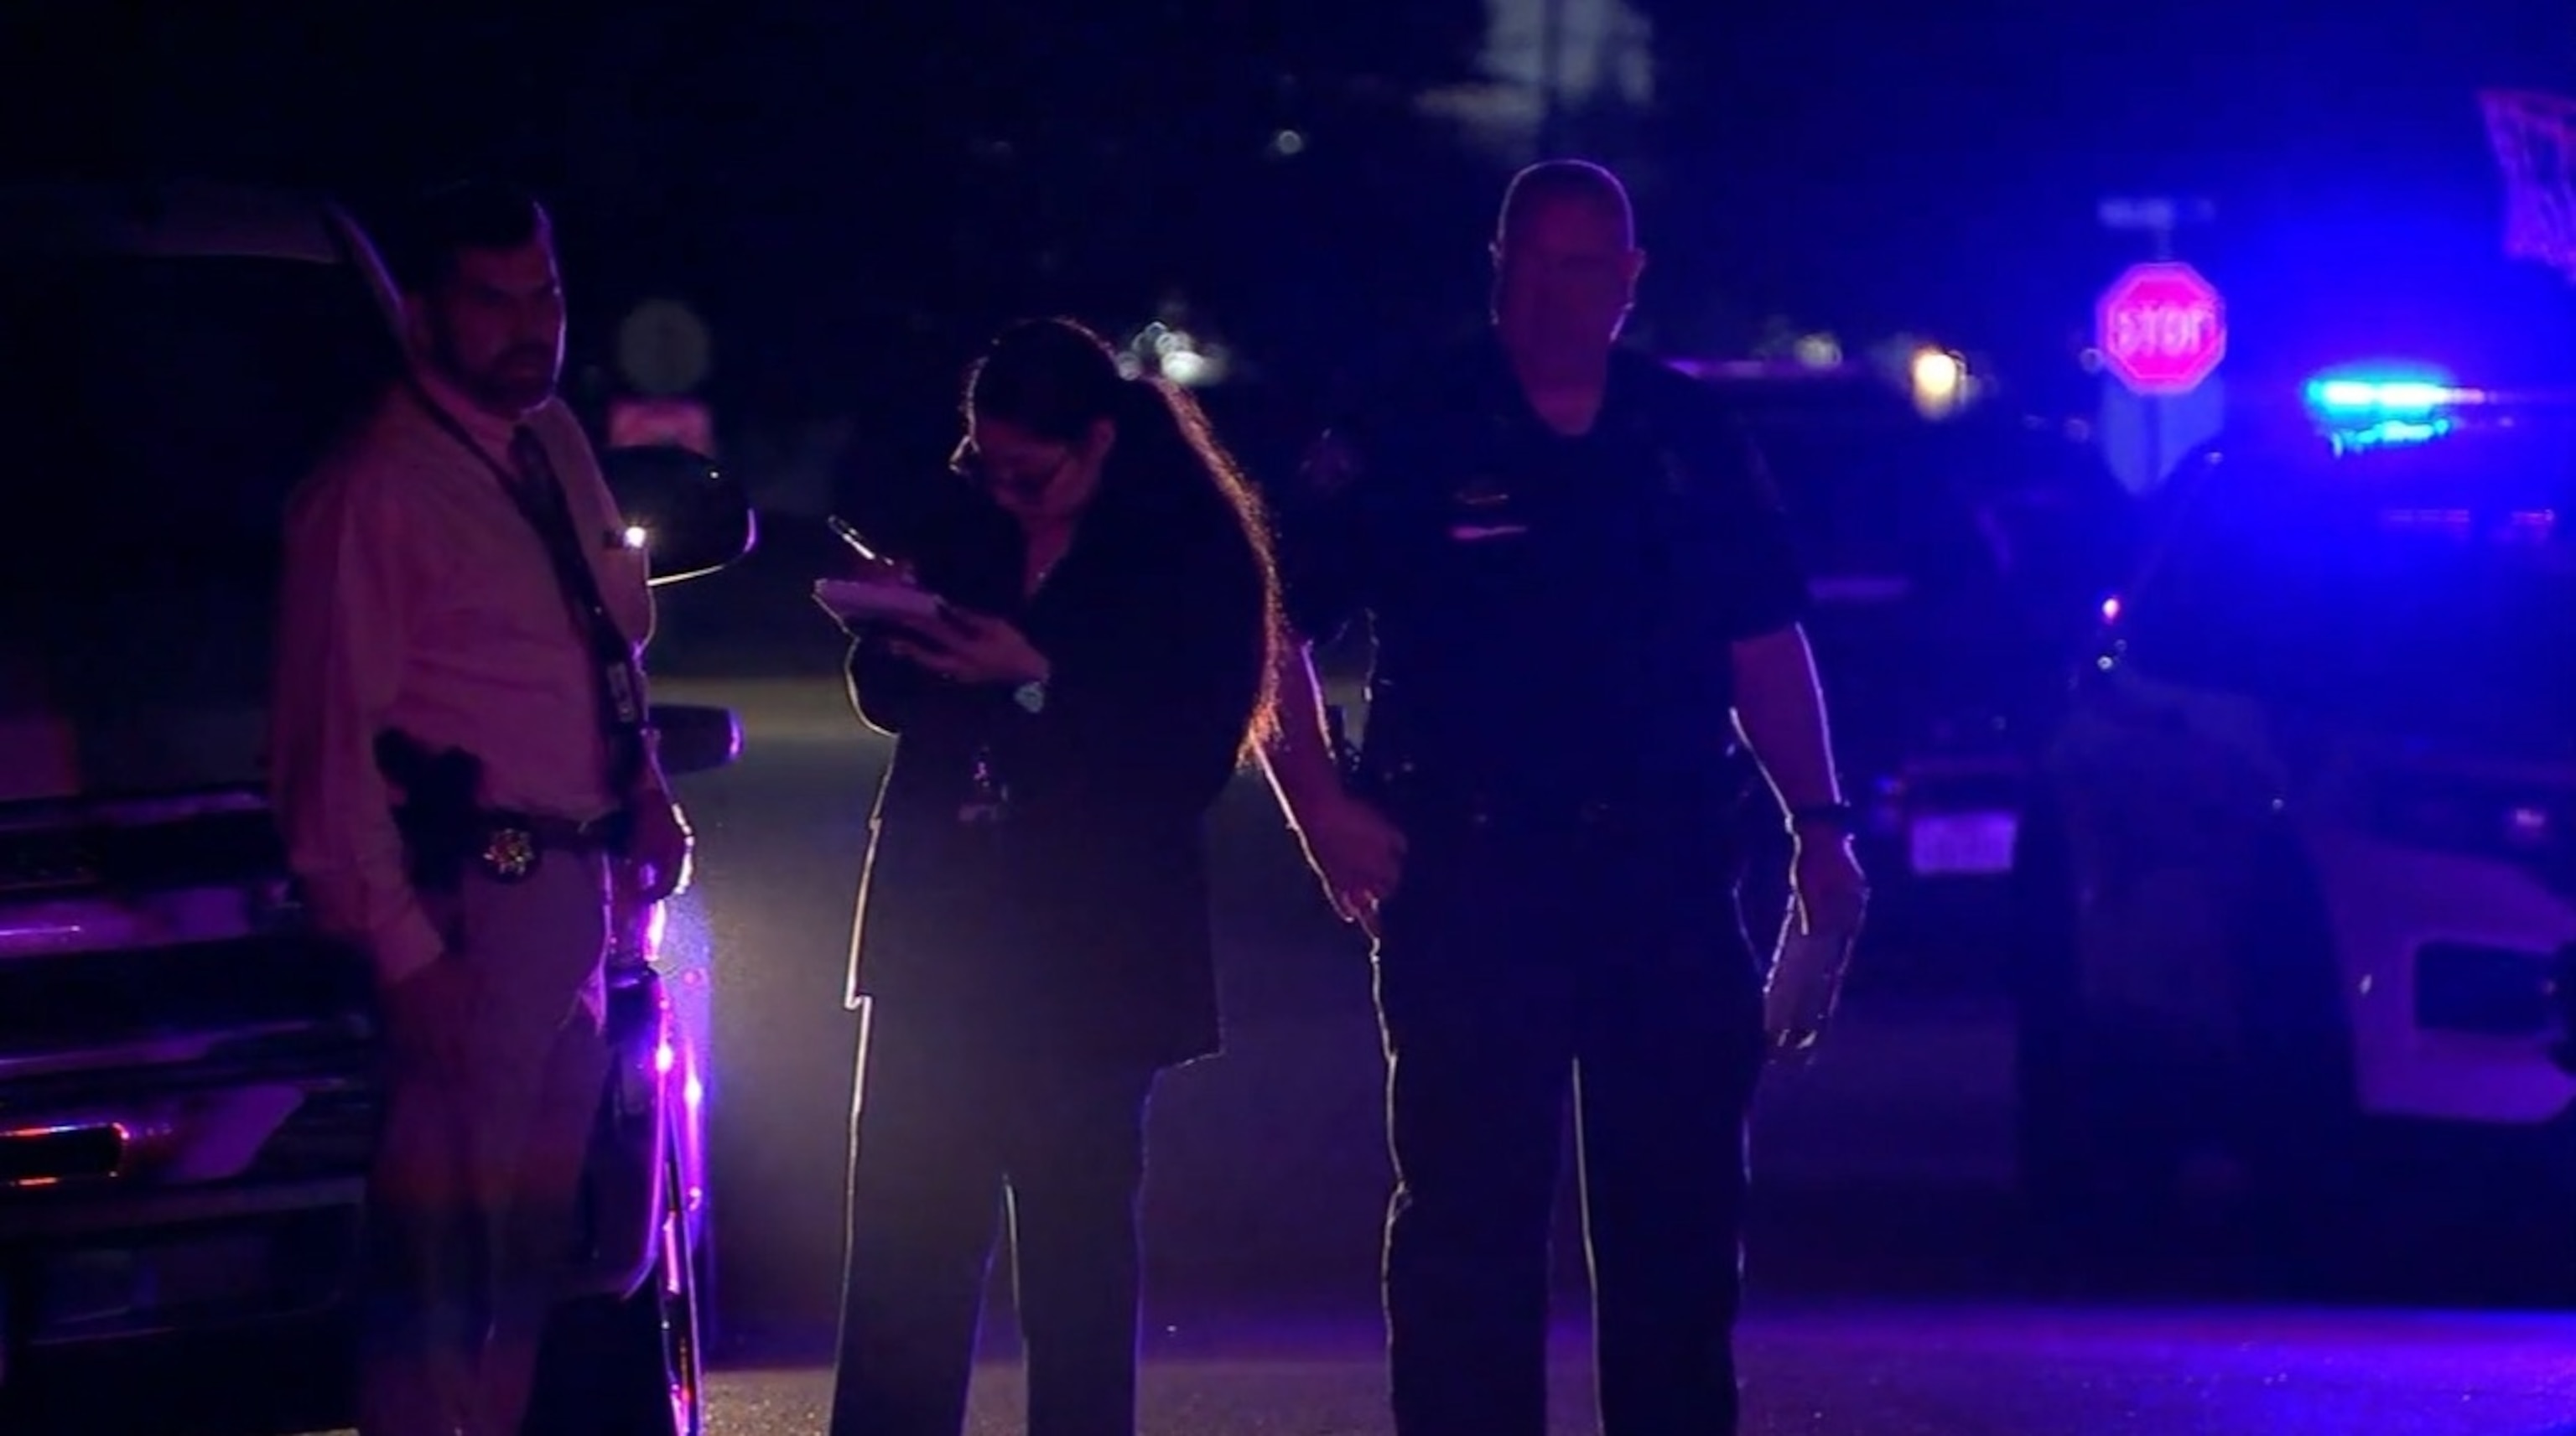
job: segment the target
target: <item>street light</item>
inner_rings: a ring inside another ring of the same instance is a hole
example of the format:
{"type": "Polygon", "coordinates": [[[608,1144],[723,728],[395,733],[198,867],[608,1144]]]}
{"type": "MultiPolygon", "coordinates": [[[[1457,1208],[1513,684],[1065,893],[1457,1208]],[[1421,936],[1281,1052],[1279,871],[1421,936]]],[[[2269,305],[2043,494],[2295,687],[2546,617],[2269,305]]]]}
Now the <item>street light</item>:
{"type": "Polygon", "coordinates": [[[1912,397],[1919,411],[1929,418],[1946,417],[1964,405],[1972,388],[1968,368],[1962,356],[1932,346],[1917,350],[1910,361],[1909,374],[1912,397]]]}

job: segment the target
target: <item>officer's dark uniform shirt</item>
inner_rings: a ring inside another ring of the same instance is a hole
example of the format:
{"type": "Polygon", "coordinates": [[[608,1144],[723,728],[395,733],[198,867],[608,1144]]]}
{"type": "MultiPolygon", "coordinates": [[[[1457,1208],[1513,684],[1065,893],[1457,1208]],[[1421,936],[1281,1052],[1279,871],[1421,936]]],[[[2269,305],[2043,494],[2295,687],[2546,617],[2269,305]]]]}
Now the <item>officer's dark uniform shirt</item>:
{"type": "Polygon", "coordinates": [[[1376,641],[1365,757],[1366,787],[1437,801],[1547,805],[1725,799],[1742,783],[1731,740],[1732,642],[1783,630],[1800,620],[1808,593],[1776,494],[1753,447],[1710,390],[1654,359],[1615,354],[1604,405],[1592,429],[1572,438],[1550,429],[1531,408],[1491,335],[1336,426],[1318,441],[1282,514],[1288,621],[1305,637],[1327,642],[1365,613],[1376,641]]]}

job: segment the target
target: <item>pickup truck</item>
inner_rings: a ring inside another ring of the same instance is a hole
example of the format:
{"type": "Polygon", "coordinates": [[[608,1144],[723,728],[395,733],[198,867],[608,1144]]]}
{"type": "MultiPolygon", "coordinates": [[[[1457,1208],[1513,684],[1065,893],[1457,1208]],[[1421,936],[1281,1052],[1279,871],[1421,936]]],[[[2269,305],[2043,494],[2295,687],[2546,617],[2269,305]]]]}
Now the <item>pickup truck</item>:
{"type": "MultiPolygon", "coordinates": [[[[367,235],[343,210],[318,198],[214,186],[114,185],[0,191],[0,343],[12,351],[0,397],[13,512],[0,571],[0,1432],[285,1432],[347,1426],[353,1401],[356,1237],[380,1113],[379,1035],[364,961],[308,930],[264,802],[264,704],[283,503],[323,446],[397,372],[399,307],[367,235]]],[[[708,1276],[702,1094],[703,944],[658,942],[663,931],[703,932],[683,898],[621,915],[609,1020],[618,1060],[599,1107],[575,1282],[547,1339],[538,1424],[548,1431],[700,1431],[700,1288],[708,1276]]],[[[743,491],[706,461],[676,449],[603,455],[627,523],[645,531],[657,585],[717,571],[750,549],[753,523],[743,491]]],[[[740,733],[729,710],[660,708],[664,760],[677,776],[730,762],[740,733]]]]}

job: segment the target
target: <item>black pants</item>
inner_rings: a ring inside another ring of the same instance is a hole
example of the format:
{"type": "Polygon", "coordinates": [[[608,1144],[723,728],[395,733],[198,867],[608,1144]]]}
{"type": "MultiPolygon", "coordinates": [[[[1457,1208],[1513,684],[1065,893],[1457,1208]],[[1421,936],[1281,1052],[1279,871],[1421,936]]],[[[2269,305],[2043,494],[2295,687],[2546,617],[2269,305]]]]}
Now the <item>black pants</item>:
{"type": "Polygon", "coordinates": [[[1735,906],[1733,866],[1719,841],[1693,842],[1669,828],[1565,827],[1537,833],[1490,827],[1414,830],[1405,884],[1389,907],[1376,967],[1389,1067],[1390,1138],[1399,1182],[1389,1215],[1385,1261],[1393,1404],[1399,1436],[1543,1436],[1552,1219],[1568,1090],[1576,1098],[1583,1204],[1593,1279],[1600,1414],[1606,1436],[1732,1436],[1739,1416],[1732,1342],[1741,1293],[1741,1221],[1747,1182],[1746,1121],[1762,1059],[1759,977],[1735,906]]]}
{"type": "Polygon", "coordinates": [[[957,1436],[963,1427],[982,1299],[1002,1201],[1008,1191],[1020,1326],[1026,1350],[1029,1436],[1132,1436],[1135,1425],[1139,1282],[1137,1207],[1143,1173],[1145,1116],[1154,1073],[1149,1067],[1041,1062],[880,1009],[874,1013],[854,1121],[847,1267],[830,1436],[957,1436]]]}

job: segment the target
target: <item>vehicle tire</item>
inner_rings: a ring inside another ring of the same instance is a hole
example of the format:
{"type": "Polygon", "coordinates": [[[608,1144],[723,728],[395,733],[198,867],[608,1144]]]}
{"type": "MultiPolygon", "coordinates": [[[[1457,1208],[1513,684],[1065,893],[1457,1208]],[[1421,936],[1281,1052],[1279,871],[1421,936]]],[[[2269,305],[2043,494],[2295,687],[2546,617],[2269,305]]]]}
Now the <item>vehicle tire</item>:
{"type": "Polygon", "coordinates": [[[2033,807],[2016,857],[2007,962],[2015,1015],[2016,1153],[2020,1193],[2044,1239],[2091,1254],[2119,1251],[2172,1217],[2192,1136],[2178,1070],[2148,1034],[2119,1030],[2104,1021],[2085,998],[2081,972],[2077,881],[2059,824],[2045,806],[2033,807]]]}
{"type": "Polygon", "coordinates": [[[676,1149],[665,1160],[659,1253],[647,1282],[627,1297],[587,1297],[565,1305],[550,1328],[537,1391],[522,1436],[704,1436],[703,1338],[698,1316],[700,1270],[687,1213],[685,1186],[676,1149]]]}

